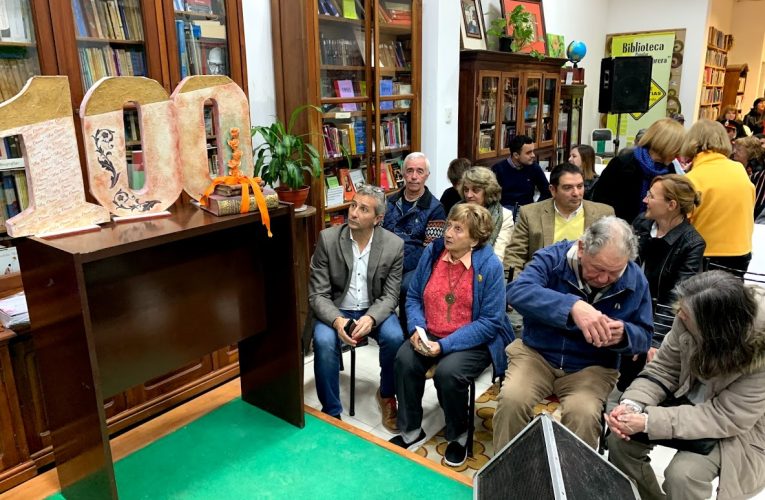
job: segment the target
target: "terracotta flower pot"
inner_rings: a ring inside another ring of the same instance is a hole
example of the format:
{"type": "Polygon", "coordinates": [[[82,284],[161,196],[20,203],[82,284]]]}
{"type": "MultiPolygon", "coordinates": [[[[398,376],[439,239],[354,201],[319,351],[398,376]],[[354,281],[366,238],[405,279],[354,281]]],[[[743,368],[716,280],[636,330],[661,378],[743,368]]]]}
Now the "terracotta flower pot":
{"type": "Polygon", "coordinates": [[[310,187],[305,185],[303,188],[295,189],[284,186],[278,186],[275,190],[280,201],[294,204],[296,209],[302,207],[307,199],[310,187]]]}

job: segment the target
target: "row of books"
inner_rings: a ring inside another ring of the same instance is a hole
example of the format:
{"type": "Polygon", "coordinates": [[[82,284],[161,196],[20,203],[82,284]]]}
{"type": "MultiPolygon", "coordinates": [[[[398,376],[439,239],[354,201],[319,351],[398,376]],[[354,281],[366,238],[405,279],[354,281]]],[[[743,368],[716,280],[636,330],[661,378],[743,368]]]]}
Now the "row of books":
{"type": "Polygon", "coordinates": [[[478,145],[480,153],[485,153],[497,150],[495,149],[495,140],[496,126],[492,126],[486,129],[481,129],[479,132],[479,136],[478,145]]]}
{"type": "Polygon", "coordinates": [[[727,66],[727,55],[728,54],[712,50],[707,50],[705,62],[706,65],[719,67],[723,68],[727,66]]]}
{"type": "Polygon", "coordinates": [[[404,180],[401,167],[402,165],[402,159],[399,157],[395,157],[381,162],[380,167],[380,187],[385,190],[397,189],[404,185],[404,180]]]}
{"type": "Polygon", "coordinates": [[[142,41],[144,36],[139,0],[72,0],[77,37],[101,38],[119,40],[131,40],[142,41]]]}
{"type": "Polygon", "coordinates": [[[364,0],[318,0],[318,13],[322,15],[338,17],[343,17],[347,19],[364,19],[365,12],[364,5],[364,0]]]}
{"type": "Polygon", "coordinates": [[[722,100],[723,88],[703,88],[701,96],[701,104],[709,104],[718,103],[722,100]]]}
{"type": "Polygon", "coordinates": [[[411,66],[410,59],[407,58],[407,54],[411,54],[409,45],[409,41],[401,41],[397,40],[395,41],[383,42],[379,44],[379,48],[380,66],[384,68],[388,68],[409,69],[411,66]]]}
{"type": "Polygon", "coordinates": [[[716,105],[710,106],[701,107],[699,111],[699,119],[704,119],[715,120],[718,118],[720,111],[720,105],[716,105]]]}
{"type": "Polygon", "coordinates": [[[18,93],[30,77],[40,73],[39,67],[37,63],[37,59],[31,58],[3,58],[0,54],[0,101],[6,100],[12,97],[18,93]]]}
{"type": "Polygon", "coordinates": [[[489,98],[483,97],[480,99],[479,112],[479,121],[482,123],[494,123],[496,120],[496,99],[492,97],[489,98]]]}
{"type": "Polygon", "coordinates": [[[354,155],[366,154],[366,127],[365,120],[361,119],[357,119],[347,123],[335,124],[330,122],[323,124],[323,132],[325,145],[324,152],[324,158],[330,159],[343,157],[343,149],[347,154],[354,155]]]}
{"type": "Polygon", "coordinates": [[[412,20],[411,7],[411,2],[404,2],[383,1],[382,0],[378,6],[379,15],[383,22],[389,24],[406,26],[411,24],[412,20]]]}
{"type": "Polygon", "coordinates": [[[84,85],[87,89],[101,78],[107,76],[146,76],[143,48],[137,49],[118,49],[111,46],[103,46],[101,47],[80,47],[78,50],[84,85]]]}
{"type": "Polygon", "coordinates": [[[0,42],[22,42],[29,43],[34,41],[34,27],[32,24],[32,18],[29,0],[2,0],[0,3],[0,42]]]}
{"type": "Polygon", "coordinates": [[[174,10],[179,11],[183,11],[204,14],[212,14],[214,11],[211,0],[174,0],[174,10]]]}
{"type": "Polygon", "coordinates": [[[366,183],[366,168],[358,167],[360,168],[349,169],[343,168],[337,169],[337,176],[331,175],[325,177],[326,186],[325,207],[331,207],[336,206],[352,200],[357,188],[366,183]]]}
{"type": "Polygon", "coordinates": [[[725,70],[706,67],[704,70],[704,85],[723,85],[725,78],[725,70]]]}
{"type": "Polygon", "coordinates": [[[322,32],[320,43],[321,60],[323,65],[360,66],[364,66],[364,57],[357,42],[353,40],[345,38],[327,38],[322,32]]]}
{"type": "Polygon", "coordinates": [[[380,125],[380,142],[382,150],[389,149],[395,149],[409,146],[408,136],[409,130],[409,123],[407,117],[397,116],[389,116],[382,119],[380,125]]]}
{"type": "Polygon", "coordinates": [[[508,149],[513,138],[516,136],[517,130],[515,125],[502,124],[500,129],[501,137],[501,141],[500,143],[504,149],[508,149]]]}
{"type": "Polygon", "coordinates": [[[733,36],[724,34],[722,31],[718,30],[710,26],[708,36],[708,44],[715,47],[719,48],[723,50],[728,50],[732,47],[733,41],[733,36]]]}
{"type": "Polygon", "coordinates": [[[176,27],[179,59],[180,65],[181,78],[192,75],[220,75],[227,74],[227,49],[225,41],[225,26],[217,22],[189,21],[178,19],[175,21],[176,27]],[[211,35],[206,37],[202,35],[211,35]]]}

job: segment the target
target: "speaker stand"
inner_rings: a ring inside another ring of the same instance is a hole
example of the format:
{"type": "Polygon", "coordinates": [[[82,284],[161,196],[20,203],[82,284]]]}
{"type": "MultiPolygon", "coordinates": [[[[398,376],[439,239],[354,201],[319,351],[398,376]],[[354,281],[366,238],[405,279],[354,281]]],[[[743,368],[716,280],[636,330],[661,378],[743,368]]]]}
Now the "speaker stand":
{"type": "Polygon", "coordinates": [[[620,139],[619,139],[621,119],[622,114],[618,112],[617,117],[617,125],[614,138],[613,140],[614,148],[614,156],[617,156],[619,152],[620,139]]]}

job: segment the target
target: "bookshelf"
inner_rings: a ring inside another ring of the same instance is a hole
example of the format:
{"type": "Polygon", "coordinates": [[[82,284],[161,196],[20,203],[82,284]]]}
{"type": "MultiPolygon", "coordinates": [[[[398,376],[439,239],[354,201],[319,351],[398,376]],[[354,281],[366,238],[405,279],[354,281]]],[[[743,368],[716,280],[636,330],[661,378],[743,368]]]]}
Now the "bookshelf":
{"type": "Polygon", "coordinates": [[[721,110],[727,63],[728,53],[733,43],[733,35],[727,35],[713,27],[709,27],[704,69],[704,73],[698,117],[716,120],[721,110]]]}
{"type": "Polygon", "coordinates": [[[469,159],[474,163],[489,166],[510,154],[509,143],[517,134],[525,134],[534,139],[538,160],[552,167],[559,143],[560,69],[566,60],[546,57],[542,62],[524,54],[513,54],[491,51],[462,50],[461,54],[459,100],[458,155],[469,159]]]}
{"type": "Polygon", "coordinates": [[[168,58],[170,79],[173,89],[185,76],[198,75],[227,75],[247,93],[247,81],[241,6],[241,0],[170,0],[162,2],[163,14],[167,36],[168,58]]]}
{"type": "Polygon", "coordinates": [[[724,108],[729,105],[735,106],[739,117],[741,117],[744,105],[743,100],[747,81],[748,69],[748,64],[741,65],[730,65],[726,68],[721,107],[724,108]]]}
{"type": "Polygon", "coordinates": [[[321,111],[302,120],[301,128],[310,134],[323,159],[323,175],[312,182],[308,203],[317,208],[318,230],[327,224],[344,222],[352,192],[347,190],[348,184],[372,183],[391,192],[403,184],[400,165],[406,155],[420,148],[420,74],[421,0],[299,0],[300,17],[294,7],[272,0],[272,30],[274,34],[274,58],[277,86],[277,109],[280,118],[288,117],[293,109],[307,102],[321,107],[321,111]],[[296,30],[307,32],[306,44],[296,44],[287,34],[296,30]]]}

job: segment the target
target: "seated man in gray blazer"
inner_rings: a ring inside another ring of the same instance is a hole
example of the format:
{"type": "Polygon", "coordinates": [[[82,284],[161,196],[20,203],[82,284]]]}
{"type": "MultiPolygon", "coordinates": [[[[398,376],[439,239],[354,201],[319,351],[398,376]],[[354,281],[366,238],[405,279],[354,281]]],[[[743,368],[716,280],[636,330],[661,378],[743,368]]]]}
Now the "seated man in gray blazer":
{"type": "Polygon", "coordinates": [[[317,393],[324,413],[339,418],[342,411],[339,389],[340,354],[343,343],[354,346],[368,334],[378,342],[381,373],[381,382],[376,397],[381,410],[383,424],[390,432],[397,433],[397,411],[394,382],[394,363],[397,351],[404,341],[402,329],[395,313],[400,291],[403,263],[403,240],[379,225],[385,215],[386,203],[384,192],[378,187],[364,185],[358,188],[349,209],[347,223],[321,231],[310,265],[309,302],[315,321],[314,329],[314,368],[317,393]]]}
{"type": "Polygon", "coordinates": [[[550,191],[553,198],[520,207],[512,238],[507,250],[507,258],[514,280],[531,260],[535,252],[558,241],[567,240],[574,241],[579,239],[586,229],[601,217],[614,214],[613,208],[604,204],[584,200],[584,178],[580,168],[567,162],[555,166],[550,175],[550,191]]]}

